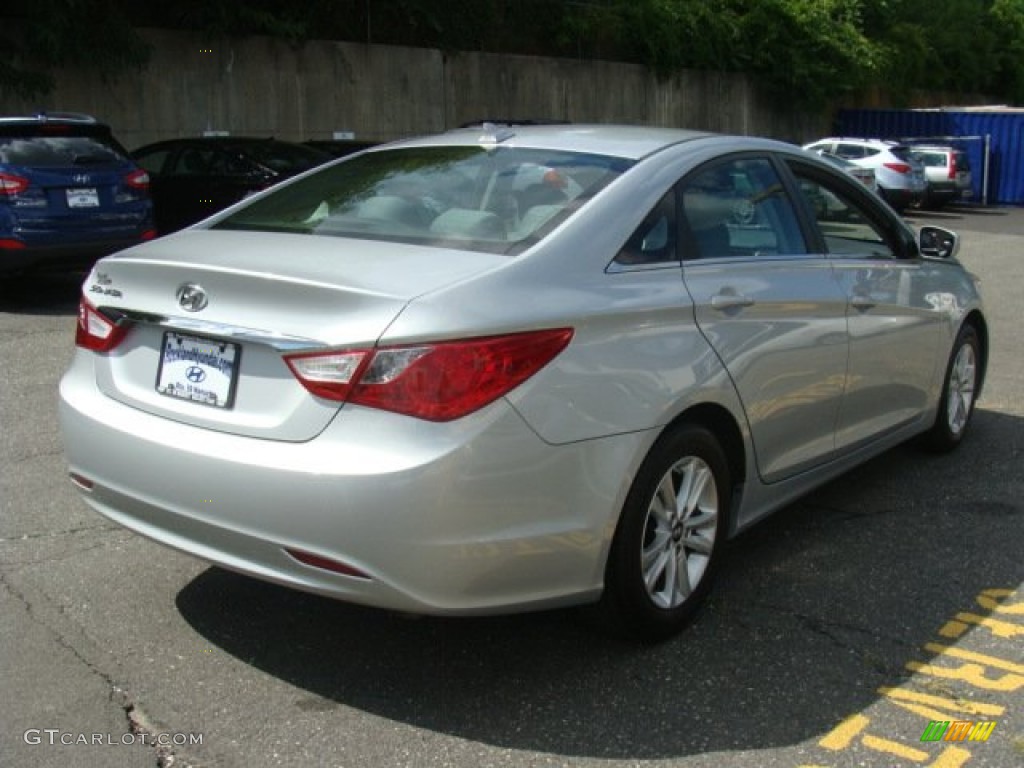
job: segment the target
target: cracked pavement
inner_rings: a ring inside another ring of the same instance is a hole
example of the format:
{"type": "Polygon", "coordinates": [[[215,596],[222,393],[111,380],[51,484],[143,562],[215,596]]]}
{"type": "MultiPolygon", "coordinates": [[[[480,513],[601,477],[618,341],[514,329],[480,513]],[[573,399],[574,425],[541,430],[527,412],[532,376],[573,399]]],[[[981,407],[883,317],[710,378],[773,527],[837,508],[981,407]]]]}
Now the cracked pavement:
{"type": "MultiPolygon", "coordinates": [[[[926,720],[879,692],[898,687],[919,703],[929,696],[1002,708],[990,742],[971,747],[969,766],[1015,767],[1024,762],[1024,688],[1002,691],[912,671],[907,662],[929,662],[926,644],[955,642],[936,634],[955,616],[978,609],[977,595],[994,588],[1021,589],[1024,579],[1024,463],[1024,340],[1018,330],[1019,287],[1024,284],[1024,210],[996,216],[937,214],[927,221],[965,230],[963,259],[984,281],[995,349],[974,432],[958,454],[935,458],[902,446],[813,493],[731,543],[716,591],[696,623],[679,638],[659,646],[631,646],[601,636],[574,611],[471,620],[410,619],[300,594],[215,569],[126,532],[87,509],[66,478],[56,420],[56,384],[71,354],[76,300],[75,280],[46,279],[0,290],[0,667],[7,694],[0,705],[0,766],[341,766],[354,768],[404,766],[679,766],[692,767],[907,766],[933,764],[915,757],[926,720]],[[108,734],[115,744],[60,744],[62,735],[108,734]],[[202,734],[202,744],[156,745],[156,735],[202,734]],[[863,724],[875,740],[834,730],[844,722],[863,724]],[[883,752],[877,746],[899,742],[907,752],[883,752]],[[34,728],[42,743],[30,744],[24,734],[34,728]]],[[[1024,666],[1024,636],[1004,638],[978,627],[956,641],[963,651],[1024,666]]],[[[1024,615],[1002,618],[1024,626],[1024,615]]]]}

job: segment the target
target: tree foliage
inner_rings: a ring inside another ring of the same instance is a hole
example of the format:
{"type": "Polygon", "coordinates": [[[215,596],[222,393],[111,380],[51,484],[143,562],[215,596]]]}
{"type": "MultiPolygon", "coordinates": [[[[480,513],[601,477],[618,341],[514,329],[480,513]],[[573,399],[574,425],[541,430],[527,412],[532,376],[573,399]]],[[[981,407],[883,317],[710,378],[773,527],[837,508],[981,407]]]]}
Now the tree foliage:
{"type": "Polygon", "coordinates": [[[1011,102],[1024,103],[1024,0],[720,0],[712,4],[704,0],[177,0],[157,5],[128,0],[34,0],[0,12],[0,38],[8,55],[0,62],[0,89],[24,96],[44,93],[53,87],[53,72],[60,67],[90,68],[107,78],[145,64],[147,50],[137,29],[155,27],[196,30],[210,37],[265,34],[298,44],[314,38],[432,47],[449,51],[472,50],[620,60],[641,63],[665,78],[686,68],[746,72],[784,102],[809,107],[836,101],[851,92],[876,84],[897,95],[919,89],[959,94],[984,94],[1011,102]]]}

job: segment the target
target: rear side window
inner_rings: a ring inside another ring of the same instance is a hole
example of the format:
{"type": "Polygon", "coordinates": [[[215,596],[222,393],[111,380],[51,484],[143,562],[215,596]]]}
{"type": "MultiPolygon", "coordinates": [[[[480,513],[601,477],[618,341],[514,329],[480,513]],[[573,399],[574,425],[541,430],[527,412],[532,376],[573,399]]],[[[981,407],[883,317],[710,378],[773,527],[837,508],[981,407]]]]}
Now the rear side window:
{"type": "Polygon", "coordinates": [[[203,176],[209,174],[218,151],[207,147],[199,147],[187,146],[178,153],[169,170],[169,175],[176,176],[203,176]]]}
{"type": "Polygon", "coordinates": [[[274,231],[381,240],[513,255],[534,244],[633,164],[629,159],[573,152],[506,147],[437,146],[371,151],[323,169],[251,203],[214,226],[220,229],[274,231]]]}
{"type": "Polygon", "coordinates": [[[678,262],[676,200],[675,190],[671,189],[647,215],[617,255],[615,261],[621,265],[645,265],[678,262]]]}
{"type": "Polygon", "coordinates": [[[850,159],[858,159],[870,156],[877,153],[877,150],[872,150],[862,145],[846,143],[838,143],[836,147],[835,154],[843,158],[850,159]]]}
{"type": "Polygon", "coordinates": [[[167,149],[158,149],[136,157],[136,163],[142,168],[152,175],[156,176],[162,174],[171,150],[167,149]]]}

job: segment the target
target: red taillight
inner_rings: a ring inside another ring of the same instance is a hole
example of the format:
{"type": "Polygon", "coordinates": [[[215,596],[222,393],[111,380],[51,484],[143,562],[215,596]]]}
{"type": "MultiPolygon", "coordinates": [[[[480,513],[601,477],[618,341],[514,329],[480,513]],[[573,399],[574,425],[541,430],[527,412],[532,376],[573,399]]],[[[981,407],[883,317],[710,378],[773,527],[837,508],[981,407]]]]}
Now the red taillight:
{"type": "Polygon", "coordinates": [[[913,167],[908,164],[892,162],[882,164],[887,168],[901,174],[905,174],[911,172],[913,167]]]}
{"type": "Polygon", "coordinates": [[[955,157],[956,156],[950,155],[949,160],[949,164],[948,179],[953,180],[956,178],[957,168],[955,157]]]}
{"type": "Polygon", "coordinates": [[[141,240],[145,241],[152,240],[156,238],[158,234],[157,230],[153,229],[148,229],[143,231],[141,235],[141,240]]]}
{"type": "Polygon", "coordinates": [[[148,191],[150,184],[150,178],[148,173],[142,169],[138,169],[128,174],[125,178],[125,183],[130,187],[137,190],[148,191]]]}
{"type": "Polygon", "coordinates": [[[26,247],[23,242],[15,239],[10,239],[4,238],[0,240],[0,249],[15,250],[20,250],[26,247]]]}
{"type": "Polygon", "coordinates": [[[566,347],[573,335],[572,328],[539,331],[421,345],[287,356],[286,361],[302,384],[312,393],[332,400],[345,401],[434,421],[447,421],[459,418],[481,408],[506,394],[541,369],[566,347]]]}
{"type": "Polygon", "coordinates": [[[83,298],[80,302],[75,340],[76,346],[98,352],[107,352],[115,348],[124,339],[129,327],[125,324],[119,325],[110,320],[83,298]]]}
{"type": "Polygon", "coordinates": [[[22,192],[29,187],[29,180],[12,174],[0,173],[0,196],[5,195],[14,195],[22,192]]]}

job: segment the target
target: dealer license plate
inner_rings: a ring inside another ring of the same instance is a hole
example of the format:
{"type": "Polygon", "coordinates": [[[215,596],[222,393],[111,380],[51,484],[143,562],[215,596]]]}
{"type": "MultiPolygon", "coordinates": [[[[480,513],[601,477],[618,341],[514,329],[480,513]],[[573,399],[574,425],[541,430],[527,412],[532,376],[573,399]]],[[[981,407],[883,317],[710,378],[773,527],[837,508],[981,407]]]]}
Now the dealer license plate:
{"type": "Polygon", "coordinates": [[[98,207],[100,203],[97,188],[76,188],[76,189],[66,189],[67,202],[69,208],[83,208],[98,207]]]}
{"type": "Polygon", "coordinates": [[[222,408],[232,407],[238,375],[238,364],[240,352],[239,344],[185,335],[174,332],[165,332],[163,340],[156,389],[160,394],[222,408]]]}

